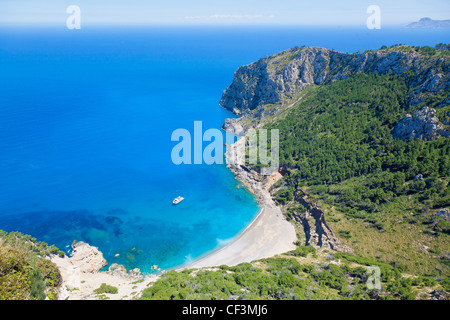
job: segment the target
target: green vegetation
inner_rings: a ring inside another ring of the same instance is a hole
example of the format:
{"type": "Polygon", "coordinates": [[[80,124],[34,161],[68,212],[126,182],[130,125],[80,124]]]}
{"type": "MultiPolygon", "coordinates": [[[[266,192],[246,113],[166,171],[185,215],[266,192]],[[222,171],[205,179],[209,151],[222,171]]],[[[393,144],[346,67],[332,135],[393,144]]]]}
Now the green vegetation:
{"type": "Polygon", "coordinates": [[[62,278],[55,264],[44,257],[54,254],[58,254],[59,250],[53,246],[49,246],[43,242],[39,242],[30,236],[15,232],[7,233],[0,230],[0,300],[42,300],[48,298],[53,300],[57,298],[57,291],[62,282],[62,278]]]}
{"type": "MultiPolygon", "coordinates": [[[[316,255],[316,249],[312,246],[300,246],[296,249],[287,253],[289,255],[300,257],[306,257],[311,253],[312,255],[316,255]]],[[[297,243],[297,245],[300,245],[300,243],[297,243]]]]}
{"type": "MultiPolygon", "coordinates": [[[[439,43],[433,47],[429,46],[411,46],[399,44],[391,45],[393,46],[388,47],[384,45],[380,47],[380,50],[397,51],[402,51],[417,52],[428,56],[429,57],[439,55],[450,55],[450,46],[449,44],[439,43]]],[[[365,52],[369,52],[374,50],[368,50],[365,52]]]]}
{"type": "MultiPolygon", "coordinates": [[[[273,195],[276,202],[283,206],[288,219],[304,212],[299,203],[295,201],[295,195],[307,193],[310,201],[317,201],[329,212],[327,220],[342,240],[355,249],[358,254],[371,257],[379,256],[391,262],[400,262],[406,265],[413,274],[441,277],[447,277],[450,271],[447,257],[450,228],[450,221],[432,214],[438,210],[450,206],[450,139],[444,137],[427,142],[420,139],[402,141],[392,137],[391,131],[399,119],[407,113],[412,113],[424,105],[434,106],[441,100],[431,95],[412,109],[408,103],[413,75],[409,74],[403,76],[388,74],[382,75],[361,73],[350,78],[330,84],[314,87],[281,118],[264,124],[266,129],[280,129],[280,163],[287,171],[273,195]]],[[[438,107],[439,119],[447,119],[450,109],[449,104],[438,107]]]]}
{"type": "Polygon", "coordinates": [[[380,179],[371,181],[373,202],[382,200],[386,197],[377,193],[377,189],[398,193],[418,192],[425,188],[429,189],[434,188],[433,193],[442,191],[443,186],[436,185],[438,177],[450,175],[450,156],[448,139],[425,142],[419,139],[411,141],[394,140],[390,132],[395,124],[406,112],[410,112],[407,102],[408,88],[406,79],[397,76],[368,74],[363,74],[325,86],[319,87],[302,100],[290,113],[287,118],[266,125],[267,129],[276,128],[280,130],[280,162],[292,169],[289,177],[301,184],[317,185],[338,183],[356,176],[385,173],[380,179]],[[400,188],[406,180],[412,179],[419,172],[434,179],[424,186],[410,186],[406,189],[400,188]],[[390,179],[383,184],[386,178],[390,179]]]}
{"type": "MultiPolygon", "coordinates": [[[[341,264],[331,263],[306,263],[300,258],[289,258],[285,257],[264,259],[251,263],[245,263],[232,267],[222,266],[213,271],[192,269],[180,272],[172,271],[165,274],[149,288],[144,290],[141,299],[169,300],[184,299],[194,300],[217,299],[265,299],[288,300],[323,299],[399,299],[403,300],[414,299],[421,296],[421,289],[448,285],[448,279],[440,281],[441,285],[431,277],[405,278],[402,273],[406,271],[403,265],[390,265],[376,260],[372,260],[351,255],[335,253],[334,260],[339,260],[341,264]],[[380,269],[381,291],[367,285],[370,275],[367,266],[376,266],[380,269]]],[[[307,246],[297,252],[303,252],[307,246]]],[[[305,251],[314,252],[313,248],[305,251]]]]}
{"type": "Polygon", "coordinates": [[[99,294],[106,294],[104,293],[113,294],[117,294],[118,292],[118,288],[113,286],[107,285],[106,283],[102,283],[100,287],[94,290],[94,293],[99,294]]]}

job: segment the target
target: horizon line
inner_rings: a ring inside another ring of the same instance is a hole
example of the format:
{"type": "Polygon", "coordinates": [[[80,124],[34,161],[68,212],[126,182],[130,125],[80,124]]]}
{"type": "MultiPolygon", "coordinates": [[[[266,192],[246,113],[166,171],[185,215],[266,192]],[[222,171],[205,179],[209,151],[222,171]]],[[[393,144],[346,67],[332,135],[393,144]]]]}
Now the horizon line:
{"type": "MultiPolygon", "coordinates": [[[[358,27],[369,30],[381,30],[386,27],[406,27],[409,23],[400,22],[398,23],[383,23],[380,29],[368,29],[365,23],[349,23],[343,24],[339,23],[319,24],[304,23],[306,24],[292,23],[232,23],[180,23],[166,22],[168,23],[157,22],[153,23],[149,22],[94,22],[90,21],[88,22],[82,22],[81,29],[85,26],[92,27],[173,27],[320,27],[358,27]]],[[[13,27],[53,27],[60,26],[66,29],[66,25],[65,21],[45,22],[21,22],[17,21],[13,22],[9,21],[0,21],[0,27],[4,27],[8,26],[13,27]]]]}

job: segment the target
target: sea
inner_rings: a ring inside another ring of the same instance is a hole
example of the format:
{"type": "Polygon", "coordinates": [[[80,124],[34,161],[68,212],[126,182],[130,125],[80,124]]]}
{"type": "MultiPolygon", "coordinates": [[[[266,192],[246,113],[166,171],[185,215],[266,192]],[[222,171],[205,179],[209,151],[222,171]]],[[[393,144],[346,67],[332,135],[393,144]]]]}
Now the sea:
{"type": "MultiPolygon", "coordinates": [[[[219,106],[221,95],[230,83],[237,68],[264,57],[295,46],[319,46],[346,52],[354,52],[400,44],[433,46],[438,43],[450,43],[450,32],[446,30],[409,29],[398,27],[370,30],[364,27],[234,26],[84,26],[79,30],[68,30],[65,26],[0,26],[0,229],[29,234],[70,254],[73,241],[83,241],[99,248],[109,264],[118,263],[130,268],[140,268],[145,275],[175,268],[228,244],[244,230],[260,211],[256,199],[235,178],[225,164],[174,164],[170,153],[177,143],[170,137],[176,129],[185,129],[192,134],[192,149],[194,145],[194,122],[201,121],[203,131],[211,128],[220,130],[224,120],[236,116],[219,106]],[[186,198],[179,205],[173,205],[172,201],[177,195],[186,198]]],[[[209,142],[203,141],[200,147],[205,148],[209,142]]]]}

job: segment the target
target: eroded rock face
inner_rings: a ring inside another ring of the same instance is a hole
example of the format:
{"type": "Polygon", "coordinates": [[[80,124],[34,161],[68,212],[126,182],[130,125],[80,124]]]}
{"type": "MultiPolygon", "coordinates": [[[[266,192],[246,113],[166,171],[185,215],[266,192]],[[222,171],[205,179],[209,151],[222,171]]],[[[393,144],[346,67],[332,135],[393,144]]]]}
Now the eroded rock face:
{"type": "Polygon", "coordinates": [[[107,272],[110,274],[121,277],[127,279],[140,279],[143,277],[139,268],[135,268],[131,270],[127,271],[126,267],[123,265],[115,263],[112,263],[107,272]]]}
{"type": "Polygon", "coordinates": [[[409,139],[416,139],[431,140],[436,139],[442,136],[446,137],[450,136],[450,131],[444,130],[443,125],[439,123],[439,120],[436,116],[436,110],[432,108],[424,107],[412,115],[407,114],[402,118],[400,119],[392,131],[393,138],[404,140],[409,139]]]}
{"type": "Polygon", "coordinates": [[[374,52],[348,54],[324,48],[312,47],[290,49],[259,60],[246,66],[242,66],[235,72],[233,81],[223,94],[220,105],[240,116],[245,115],[250,111],[268,104],[280,104],[285,99],[292,99],[308,86],[314,84],[318,85],[330,83],[353,76],[359,72],[369,72],[379,74],[405,74],[409,72],[415,75],[410,77],[409,82],[412,89],[408,101],[409,105],[414,106],[426,100],[428,96],[434,95],[438,92],[444,92],[450,88],[450,76],[442,71],[450,69],[450,60],[447,56],[439,58],[434,65],[427,63],[427,58],[412,50],[406,51],[379,50],[374,52]],[[443,67],[437,69],[436,64],[443,67]]]}
{"type": "Polygon", "coordinates": [[[79,268],[80,272],[87,273],[95,273],[108,264],[104,258],[102,252],[99,251],[98,248],[91,246],[84,242],[80,241],[72,243],[72,248],[73,250],[70,256],[70,262],[75,266],[79,268]]]}
{"type": "Polygon", "coordinates": [[[298,197],[297,199],[307,210],[305,215],[294,215],[295,219],[302,224],[306,237],[305,245],[313,245],[313,246],[329,248],[339,252],[354,253],[353,249],[347,245],[343,244],[334,233],[325,220],[325,212],[317,203],[313,203],[307,200],[307,197],[298,197]]]}
{"type": "Polygon", "coordinates": [[[227,119],[226,119],[222,127],[224,130],[237,136],[242,136],[245,134],[245,130],[241,124],[239,123],[238,119],[229,118],[227,119]]]}

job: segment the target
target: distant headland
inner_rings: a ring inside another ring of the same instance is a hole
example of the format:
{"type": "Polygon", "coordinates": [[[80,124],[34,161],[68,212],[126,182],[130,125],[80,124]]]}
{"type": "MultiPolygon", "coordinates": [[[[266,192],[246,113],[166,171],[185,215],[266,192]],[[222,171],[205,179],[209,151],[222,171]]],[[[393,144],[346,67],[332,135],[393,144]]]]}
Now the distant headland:
{"type": "Polygon", "coordinates": [[[428,17],[424,17],[419,20],[420,21],[410,23],[405,27],[410,28],[420,28],[435,29],[450,28],[450,20],[434,20],[428,17]]]}

